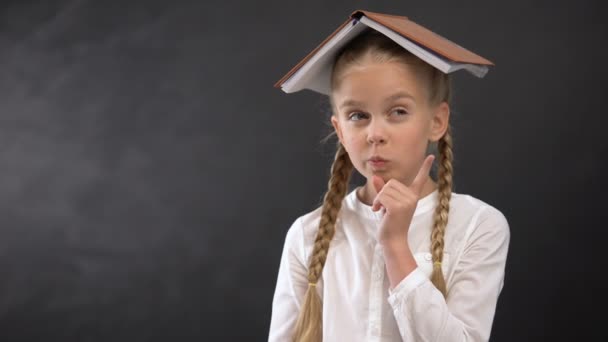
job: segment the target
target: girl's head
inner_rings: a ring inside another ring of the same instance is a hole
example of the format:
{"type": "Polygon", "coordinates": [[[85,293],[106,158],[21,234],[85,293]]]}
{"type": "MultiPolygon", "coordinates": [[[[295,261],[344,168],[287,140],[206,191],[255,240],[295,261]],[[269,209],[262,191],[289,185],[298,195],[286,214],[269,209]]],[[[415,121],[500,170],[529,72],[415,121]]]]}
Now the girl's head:
{"type": "Polygon", "coordinates": [[[447,295],[441,265],[443,254],[443,238],[448,216],[452,184],[452,143],[449,126],[450,102],[450,87],[449,76],[435,69],[383,35],[371,29],[347,44],[337,56],[331,78],[332,89],[330,99],[333,111],[331,120],[339,139],[339,143],[323,203],[319,227],[309,263],[309,284],[297,323],[294,335],[295,341],[320,341],[322,336],[322,306],[315,285],[320,278],[335,230],[335,223],[347,190],[353,167],[370,181],[373,174],[382,177],[385,181],[394,178],[407,185],[411,183],[421,165],[430,144],[437,142],[439,168],[437,177],[438,203],[434,216],[432,232],[430,237],[433,268],[431,280],[443,294],[447,295]]]}
{"type": "Polygon", "coordinates": [[[333,71],[331,82],[332,86],[331,99],[333,114],[331,120],[340,141],[346,150],[356,169],[370,181],[372,174],[384,178],[385,183],[392,177],[407,185],[411,183],[424,159],[429,143],[437,142],[446,132],[449,118],[449,84],[447,76],[408,52],[388,38],[374,31],[370,31],[351,43],[339,57],[333,71]]]}
{"type": "Polygon", "coordinates": [[[426,91],[428,101],[432,104],[437,105],[443,102],[450,102],[450,91],[449,76],[441,72],[427,63],[418,58],[393,41],[377,31],[369,30],[360,35],[341,50],[334,63],[331,78],[331,85],[334,92],[340,88],[340,82],[346,73],[353,66],[363,66],[365,62],[381,63],[386,62],[400,62],[418,77],[417,81],[424,82],[422,91],[426,91]]]}

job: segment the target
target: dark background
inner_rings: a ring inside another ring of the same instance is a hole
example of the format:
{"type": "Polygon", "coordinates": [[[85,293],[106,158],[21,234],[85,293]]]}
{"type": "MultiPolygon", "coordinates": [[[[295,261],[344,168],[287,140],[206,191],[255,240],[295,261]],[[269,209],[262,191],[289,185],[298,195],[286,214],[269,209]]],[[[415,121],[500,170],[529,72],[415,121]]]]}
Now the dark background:
{"type": "Polygon", "coordinates": [[[0,341],[135,341],[266,340],[272,299],[285,232],[295,218],[317,207],[325,189],[334,145],[319,142],[329,132],[326,119],[327,101],[310,91],[286,95],[272,85],[357,8],[404,15],[497,63],[483,80],[461,71],[454,75],[455,192],[472,194],[500,209],[509,220],[512,236],[505,283],[495,318],[492,341],[601,340],[608,336],[603,320],[606,257],[604,251],[608,143],[606,139],[607,25],[600,1],[264,1],[1,1],[0,19],[0,341]]]}

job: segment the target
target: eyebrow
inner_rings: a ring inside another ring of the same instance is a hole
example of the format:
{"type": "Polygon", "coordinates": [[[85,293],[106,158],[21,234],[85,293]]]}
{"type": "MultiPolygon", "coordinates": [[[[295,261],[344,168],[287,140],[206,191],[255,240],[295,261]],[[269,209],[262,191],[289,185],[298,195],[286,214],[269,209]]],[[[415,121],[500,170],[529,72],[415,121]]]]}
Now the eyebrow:
{"type": "MultiPolygon", "coordinates": [[[[399,92],[387,97],[384,101],[385,103],[394,101],[398,99],[404,98],[408,98],[412,100],[415,100],[413,96],[406,92],[399,92]]],[[[348,99],[343,102],[342,103],[339,108],[347,107],[352,106],[362,106],[363,103],[361,102],[350,99],[348,99]]]]}

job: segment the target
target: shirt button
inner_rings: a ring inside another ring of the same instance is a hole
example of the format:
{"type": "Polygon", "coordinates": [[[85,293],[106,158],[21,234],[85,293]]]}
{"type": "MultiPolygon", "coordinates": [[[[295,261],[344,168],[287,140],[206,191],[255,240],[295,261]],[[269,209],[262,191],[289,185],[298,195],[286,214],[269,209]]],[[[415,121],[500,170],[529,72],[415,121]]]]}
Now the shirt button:
{"type": "Polygon", "coordinates": [[[428,252],[425,256],[425,258],[427,261],[431,261],[432,259],[432,255],[429,253],[428,252]]]}
{"type": "Polygon", "coordinates": [[[379,272],[376,272],[375,276],[377,280],[379,280],[383,279],[383,274],[384,276],[383,272],[377,271],[379,272]]]}
{"type": "Polygon", "coordinates": [[[378,336],[379,334],[379,329],[377,324],[374,324],[372,327],[372,334],[378,336]]]}
{"type": "Polygon", "coordinates": [[[374,251],[376,255],[381,257],[383,254],[383,249],[381,245],[377,244],[376,245],[374,249],[374,251]]]}

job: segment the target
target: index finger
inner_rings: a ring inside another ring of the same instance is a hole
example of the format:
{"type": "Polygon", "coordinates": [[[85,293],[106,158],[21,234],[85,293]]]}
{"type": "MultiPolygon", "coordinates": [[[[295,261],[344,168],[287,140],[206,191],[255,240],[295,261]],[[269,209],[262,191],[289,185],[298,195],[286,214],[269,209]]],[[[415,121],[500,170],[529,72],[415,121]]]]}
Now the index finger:
{"type": "Polygon", "coordinates": [[[428,178],[433,162],[435,158],[434,155],[428,155],[424,161],[417,175],[414,180],[410,186],[411,189],[415,191],[419,196],[422,191],[422,189],[428,178]]]}

